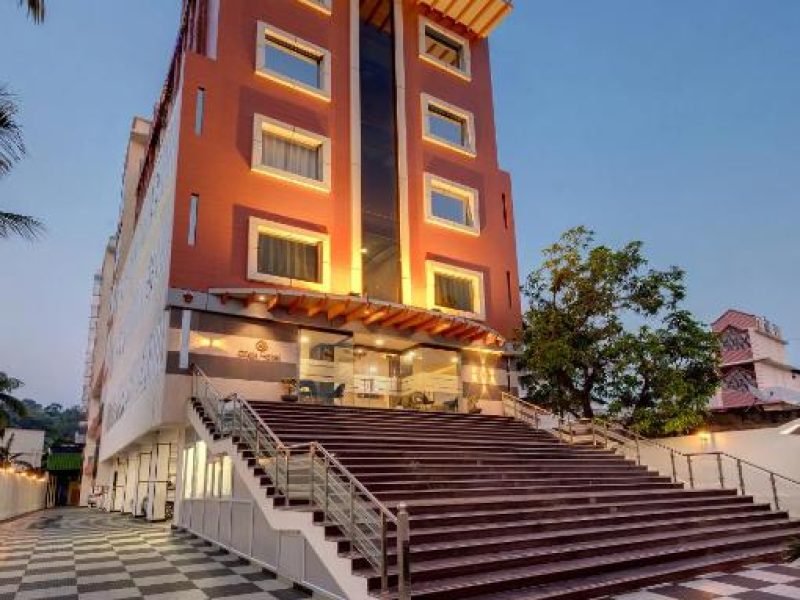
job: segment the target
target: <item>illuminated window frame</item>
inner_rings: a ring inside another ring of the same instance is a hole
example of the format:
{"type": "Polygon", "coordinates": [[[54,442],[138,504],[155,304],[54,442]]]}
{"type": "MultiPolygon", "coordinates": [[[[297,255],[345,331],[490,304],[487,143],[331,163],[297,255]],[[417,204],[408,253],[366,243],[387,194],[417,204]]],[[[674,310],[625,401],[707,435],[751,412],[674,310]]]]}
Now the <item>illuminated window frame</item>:
{"type": "Polygon", "coordinates": [[[329,235],[250,216],[249,223],[248,248],[248,279],[268,283],[320,292],[329,292],[331,284],[331,258],[330,239],[329,235]],[[320,248],[320,263],[321,283],[299,280],[258,272],[258,247],[260,234],[265,234],[290,240],[310,244],[318,244],[320,248]]]}
{"type": "Polygon", "coordinates": [[[480,235],[479,196],[479,192],[475,189],[427,172],[424,177],[425,211],[426,221],[437,226],[443,227],[464,233],[475,235],[480,235]],[[462,224],[439,217],[433,214],[433,193],[435,189],[458,198],[470,205],[473,221],[473,225],[462,224]]]}
{"type": "Polygon", "coordinates": [[[331,53],[327,50],[268,24],[263,22],[259,22],[256,50],[256,73],[272,81],[301,92],[326,101],[330,101],[331,95],[331,53]],[[315,87],[268,68],[265,62],[265,50],[268,44],[267,36],[280,40],[288,46],[315,57],[320,61],[320,77],[321,87],[315,87]]]}
{"type": "Polygon", "coordinates": [[[471,81],[471,60],[470,45],[468,40],[445,28],[425,18],[420,18],[419,29],[419,55],[421,59],[436,67],[467,81],[471,81]],[[431,55],[427,51],[427,31],[430,29],[446,39],[454,45],[460,46],[463,64],[463,68],[457,68],[431,55]]]}
{"type": "Polygon", "coordinates": [[[423,138],[427,141],[437,145],[460,153],[473,158],[477,155],[475,137],[475,122],[474,115],[470,112],[427,94],[423,93],[421,97],[422,109],[422,116],[423,138]],[[429,125],[429,117],[432,107],[442,112],[447,113],[463,121],[466,128],[465,134],[467,139],[465,144],[456,144],[445,138],[440,137],[431,132],[429,125]]]}
{"type": "Polygon", "coordinates": [[[332,13],[332,0],[298,0],[299,2],[324,14],[330,16],[332,13]]]}
{"type": "Polygon", "coordinates": [[[252,170],[281,180],[326,192],[330,192],[332,167],[331,162],[331,143],[329,138],[256,113],[254,118],[251,166],[252,170]],[[293,141],[310,146],[318,145],[321,149],[322,173],[323,177],[321,181],[316,179],[306,177],[287,171],[263,164],[263,135],[266,131],[293,141]]]}
{"type": "Polygon", "coordinates": [[[435,309],[447,314],[482,321],[486,319],[486,307],[484,274],[479,271],[458,267],[437,261],[427,260],[426,265],[426,296],[428,309],[435,309]],[[473,311],[464,311],[436,305],[435,300],[435,278],[436,274],[467,279],[473,284],[473,297],[476,304],[473,311]]]}

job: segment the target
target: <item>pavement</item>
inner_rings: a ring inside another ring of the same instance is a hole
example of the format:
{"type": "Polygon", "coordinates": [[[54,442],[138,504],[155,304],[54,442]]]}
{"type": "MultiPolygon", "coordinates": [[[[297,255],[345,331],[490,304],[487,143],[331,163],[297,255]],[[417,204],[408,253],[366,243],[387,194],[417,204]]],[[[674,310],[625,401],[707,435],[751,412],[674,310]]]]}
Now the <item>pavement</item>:
{"type": "Polygon", "coordinates": [[[222,599],[227,600],[297,600],[311,598],[310,594],[268,571],[189,534],[171,531],[169,525],[148,523],[131,517],[85,509],[70,508],[41,511],[0,525],[0,600],[68,599],[91,600],[155,599],[180,600],[222,599]]]}

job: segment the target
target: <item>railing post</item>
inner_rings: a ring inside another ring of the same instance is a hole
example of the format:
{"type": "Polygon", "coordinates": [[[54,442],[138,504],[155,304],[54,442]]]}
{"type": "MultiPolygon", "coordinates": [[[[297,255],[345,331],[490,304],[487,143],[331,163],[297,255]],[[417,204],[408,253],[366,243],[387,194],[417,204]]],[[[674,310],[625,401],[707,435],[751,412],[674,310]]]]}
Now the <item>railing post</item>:
{"type": "Polygon", "coordinates": [[[309,451],[309,507],[313,509],[314,501],[314,465],[316,450],[315,444],[311,443],[309,451]]]}
{"type": "Polygon", "coordinates": [[[636,459],[637,465],[641,466],[641,456],[640,445],[638,436],[634,435],[635,446],[636,452],[636,459]]]}
{"type": "Polygon", "coordinates": [[[739,485],[743,496],[746,492],[745,487],[745,482],[743,472],[743,467],[741,459],[737,459],[737,466],[739,481],[739,485]]]}
{"type": "Polygon", "coordinates": [[[721,489],[724,489],[725,485],[724,473],[722,461],[722,454],[718,452],[717,456],[717,460],[718,474],[720,486],[721,489]]]}
{"type": "Polygon", "coordinates": [[[289,450],[284,448],[282,451],[284,456],[285,476],[285,490],[286,506],[289,507],[290,493],[290,463],[289,450]]]}
{"type": "Polygon", "coordinates": [[[330,459],[326,454],[325,459],[325,466],[324,489],[324,507],[323,505],[324,518],[327,523],[328,519],[329,499],[329,481],[330,459]]]}
{"type": "Polygon", "coordinates": [[[397,511],[397,559],[398,581],[398,600],[410,600],[410,574],[409,553],[410,547],[409,516],[407,511],[407,507],[405,503],[399,503],[397,511]]]}
{"type": "Polygon", "coordinates": [[[775,510],[780,510],[781,508],[778,493],[775,473],[770,471],[770,479],[775,507],[775,510]]]}
{"type": "Polygon", "coordinates": [[[677,472],[675,456],[675,452],[672,448],[670,451],[670,455],[672,474],[672,479],[676,484],[678,480],[677,476],[677,472]]]}
{"type": "Polygon", "coordinates": [[[353,480],[349,480],[349,527],[351,542],[351,546],[354,547],[355,545],[355,494],[353,480]]]}
{"type": "Polygon", "coordinates": [[[691,490],[695,488],[695,483],[693,470],[692,459],[692,455],[686,455],[689,479],[690,486],[691,490]]]}
{"type": "Polygon", "coordinates": [[[381,511],[381,589],[383,594],[388,593],[388,543],[387,520],[385,512],[381,511]]]}

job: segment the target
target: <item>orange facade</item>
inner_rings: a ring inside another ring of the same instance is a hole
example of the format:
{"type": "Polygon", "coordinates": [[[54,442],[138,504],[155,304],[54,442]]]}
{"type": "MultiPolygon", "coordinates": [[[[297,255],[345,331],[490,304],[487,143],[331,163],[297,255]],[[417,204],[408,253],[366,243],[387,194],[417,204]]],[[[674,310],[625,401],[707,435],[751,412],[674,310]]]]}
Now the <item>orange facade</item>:
{"type": "MultiPolygon", "coordinates": [[[[228,0],[220,3],[215,58],[187,52],[184,68],[170,287],[202,291],[212,288],[251,288],[274,287],[248,279],[248,220],[257,217],[329,235],[331,256],[331,293],[340,294],[361,293],[353,287],[354,223],[353,147],[351,118],[353,102],[351,77],[358,77],[358,66],[351,63],[353,27],[352,0],[333,0],[329,15],[298,0],[273,0],[257,3],[246,0],[228,0]],[[330,192],[311,189],[264,175],[251,169],[253,118],[258,113],[331,139],[331,165],[330,192]],[[261,76],[255,68],[258,22],[263,22],[331,52],[331,96],[329,101],[302,93],[261,76]],[[199,196],[196,244],[188,244],[190,196],[199,196]],[[205,90],[202,133],[195,132],[197,89],[205,90]]],[[[426,261],[433,260],[483,273],[487,324],[510,339],[521,319],[510,179],[497,165],[488,40],[470,38],[472,74],[469,82],[422,60],[419,55],[419,8],[413,0],[403,2],[402,39],[406,125],[400,133],[405,139],[408,170],[407,255],[411,297],[403,297],[404,304],[426,305],[426,261]],[[480,235],[471,235],[432,224],[425,219],[424,178],[426,171],[478,190],[480,235]],[[474,114],[476,154],[473,158],[423,140],[422,94],[429,94],[474,114]]]]}

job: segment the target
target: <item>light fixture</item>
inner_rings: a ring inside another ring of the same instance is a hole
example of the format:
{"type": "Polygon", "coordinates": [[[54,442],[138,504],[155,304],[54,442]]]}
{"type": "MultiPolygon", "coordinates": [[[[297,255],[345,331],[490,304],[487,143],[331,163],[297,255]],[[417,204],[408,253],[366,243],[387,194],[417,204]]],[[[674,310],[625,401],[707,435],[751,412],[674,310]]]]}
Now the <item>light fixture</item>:
{"type": "Polygon", "coordinates": [[[361,250],[361,254],[365,255],[368,254],[368,249],[366,248],[362,248],[361,250]]]}
{"type": "Polygon", "coordinates": [[[375,341],[376,346],[380,347],[384,346],[385,342],[382,338],[377,338],[375,341]]]}
{"type": "Polygon", "coordinates": [[[265,302],[266,300],[266,296],[262,295],[259,295],[257,298],[257,300],[261,302],[265,302]]]}
{"type": "Polygon", "coordinates": [[[310,342],[310,341],[309,337],[304,335],[305,336],[301,336],[300,341],[302,344],[306,344],[310,342]]]}

